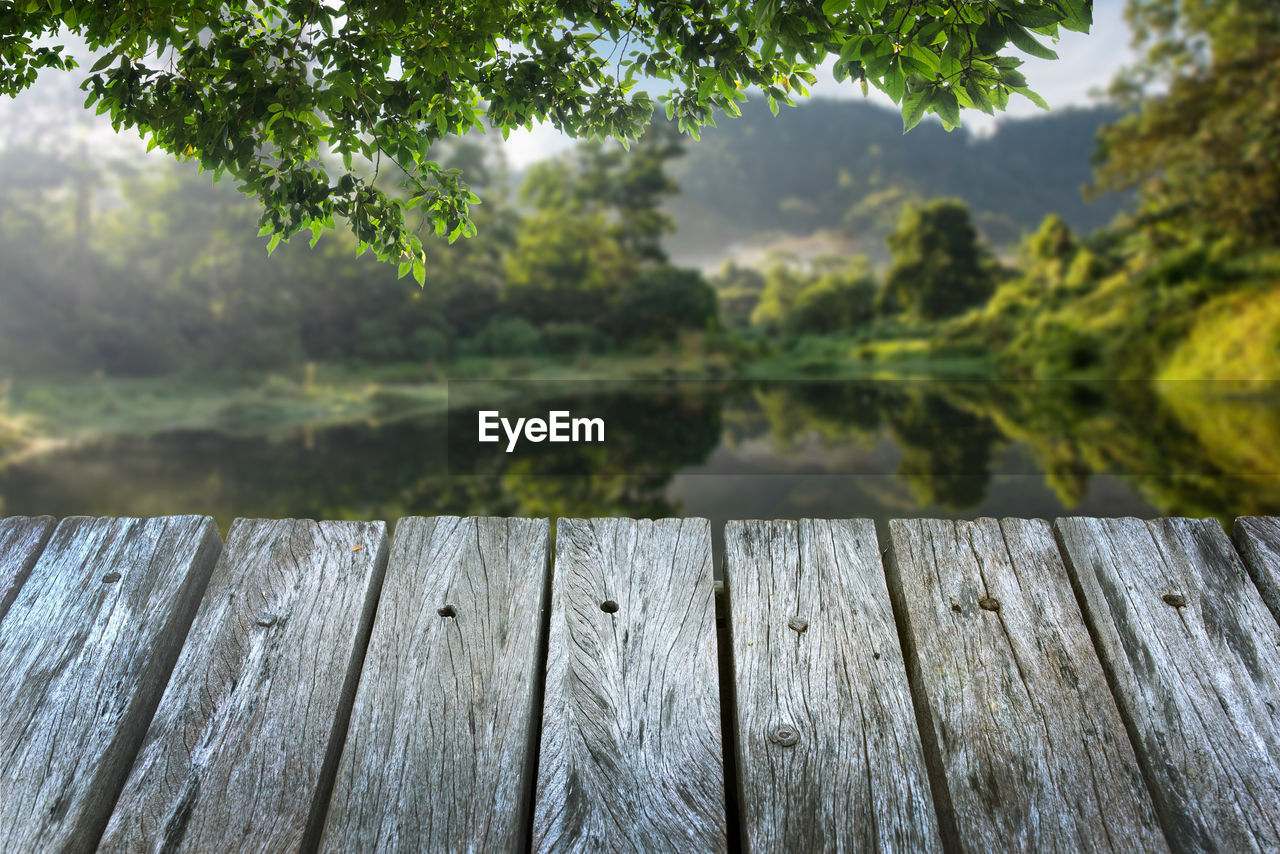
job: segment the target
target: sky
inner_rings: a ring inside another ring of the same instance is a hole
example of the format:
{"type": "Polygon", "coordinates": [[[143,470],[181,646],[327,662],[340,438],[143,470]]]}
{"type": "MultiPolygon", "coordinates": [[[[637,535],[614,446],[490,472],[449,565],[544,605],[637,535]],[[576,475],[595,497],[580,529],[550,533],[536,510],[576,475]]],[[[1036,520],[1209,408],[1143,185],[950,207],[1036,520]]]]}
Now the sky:
{"type": "MultiPolygon", "coordinates": [[[[1057,61],[1026,57],[1022,68],[1031,89],[1043,96],[1052,108],[1093,103],[1091,93],[1105,88],[1117,71],[1134,59],[1129,47],[1130,34],[1123,18],[1124,0],[1096,0],[1093,31],[1087,35],[1065,32],[1057,43],[1049,45],[1060,55],[1057,61]]],[[[519,130],[512,133],[505,146],[509,162],[517,169],[569,147],[573,142],[550,126],[539,126],[530,131],[519,130]]],[[[827,66],[810,93],[815,97],[863,100],[860,88],[854,81],[836,82],[827,66]]],[[[992,133],[1001,119],[970,111],[963,115],[963,125],[977,133],[992,133]]],[[[1015,95],[1005,116],[1033,116],[1041,111],[1028,100],[1015,95]]],[[[888,97],[872,88],[869,101],[897,109],[888,97]]],[[[785,120],[785,107],[778,120],[785,120]]]]}

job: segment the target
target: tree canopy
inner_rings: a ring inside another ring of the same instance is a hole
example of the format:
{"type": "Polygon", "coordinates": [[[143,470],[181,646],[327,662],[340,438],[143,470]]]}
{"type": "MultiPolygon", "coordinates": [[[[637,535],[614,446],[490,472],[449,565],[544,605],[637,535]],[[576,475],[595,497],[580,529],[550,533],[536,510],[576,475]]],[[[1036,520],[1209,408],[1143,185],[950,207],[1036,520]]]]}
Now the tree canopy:
{"type": "Polygon", "coordinates": [[[762,89],[774,109],[815,81],[814,69],[833,56],[835,77],[877,87],[901,105],[906,127],[935,112],[950,129],[959,123],[960,108],[1003,109],[1013,93],[1036,100],[1009,48],[1045,58],[1055,56],[1036,36],[1056,37],[1060,28],[1088,31],[1093,0],[832,0],[804,2],[721,0],[524,0],[518,3],[471,0],[443,5],[419,0],[133,0],[121,3],[19,0],[0,4],[0,92],[13,96],[47,70],[76,66],[67,46],[82,39],[97,57],[84,84],[88,105],[109,114],[115,128],[137,128],[148,144],[230,176],[264,207],[259,226],[275,243],[309,227],[316,236],[342,218],[365,249],[423,280],[426,261],[419,232],[424,224],[451,240],[475,232],[468,206],[479,201],[458,170],[444,168],[430,157],[431,146],[445,136],[494,126],[505,132],[543,121],[572,136],[638,137],[657,104],[688,133],[712,121],[716,110],[735,115],[749,88],[762,89]],[[404,193],[387,192],[374,182],[380,169],[401,170],[404,193]]]}
{"type": "Polygon", "coordinates": [[[961,201],[941,199],[922,206],[908,205],[903,209],[896,231],[887,238],[893,261],[880,296],[881,311],[901,311],[928,320],[951,316],[981,303],[990,297],[993,286],[991,259],[979,243],[966,206],[961,201]]]}
{"type": "Polygon", "coordinates": [[[1134,112],[1102,133],[1097,183],[1102,190],[1137,188],[1141,205],[1135,223],[1160,246],[1177,246],[1192,236],[1228,240],[1247,247],[1273,245],[1280,237],[1280,172],[1275,165],[1280,143],[1280,95],[1275,84],[1280,74],[1280,15],[1273,0],[1129,0],[1126,11],[1142,61],[1117,80],[1112,93],[1134,112]]]}

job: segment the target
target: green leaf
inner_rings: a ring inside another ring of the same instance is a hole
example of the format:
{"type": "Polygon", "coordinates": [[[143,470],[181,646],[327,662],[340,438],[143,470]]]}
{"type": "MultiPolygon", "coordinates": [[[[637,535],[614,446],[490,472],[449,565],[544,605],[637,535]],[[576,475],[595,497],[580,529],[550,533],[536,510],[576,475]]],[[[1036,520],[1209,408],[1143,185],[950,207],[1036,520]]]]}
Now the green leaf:
{"type": "Polygon", "coordinates": [[[993,15],[978,28],[975,39],[979,51],[985,55],[994,55],[1008,42],[1009,35],[1003,22],[997,15],[993,15]]]}
{"type": "Polygon", "coordinates": [[[929,93],[929,89],[923,88],[906,94],[902,107],[904,126],[904,134],[916,126],[922,118],[925,112],[925,106],[929,93]]]}
{"type": "Polygon", "coordinates": [[[1014,91],[1030,100],[1039,108],[1045,110],[1049,110],[1050,106],[1041,96],[1028,88],[1024,87],[1012,87],[1014,91]]]}
{"type": "Polygon", "coordinates": [[[1049,26],[1060,22],[1064,16],[1051,6],[1027,3],[1015,7],[1013,11],[1013,17],[1022,26],[1032,28],[1049,26]]]}
{"type": "Polygon", "coordinates": [[[1013,69],[1001,69],[999,73],[1002,82],[1015,89],[1027,86],[1027,81],[1024,75],[1020,72],[1013,69]]]}
{"type": "Polygon", "coordinates": [[[117,54],[108,52],[97,60],[91,68],[89,73],[95,73],[104,69],[117,59],[117,54]]]}
{"type": "Polygon", "coordinates": [[[1092,24],[1092,5],[1083,0],[1057,0],[1058,5],[1066,15],[1065,19],[1061,22],[1061,26],[1071,31],[1085,33],[1089,32],[1092,24]]]}
{"type": "Polygon", "coordinates": [[[905,76],[899,67],[893,64],[885,73],[883,80],[883,90],[896,104],[901,103],[906,91],[905,76]]]}
{"type": "Polygon", "coordinates": [[[940,88],[933,100],[934,108],[943,122],[945,129],[949,131],[960,125],[960,118],[959,105],[955,93],[948,88],[940,88]]]}
{"type": "Polygon", "coordinates": [[[1007,32],[1013,44],[1026,53],[1040,58],[1053,60],[1058,58],[1057,53],[1040,43],[1021,25],[1011,23],[1007,28],[1007,32]]]}
{"type": "Polygon", "coordinates": [[[989,115],[994,115],[995,110],[985,89],[973,79],[968,79],[964,85],[964,90],[968,96],[972,105],[978,109],[989,115]]]}

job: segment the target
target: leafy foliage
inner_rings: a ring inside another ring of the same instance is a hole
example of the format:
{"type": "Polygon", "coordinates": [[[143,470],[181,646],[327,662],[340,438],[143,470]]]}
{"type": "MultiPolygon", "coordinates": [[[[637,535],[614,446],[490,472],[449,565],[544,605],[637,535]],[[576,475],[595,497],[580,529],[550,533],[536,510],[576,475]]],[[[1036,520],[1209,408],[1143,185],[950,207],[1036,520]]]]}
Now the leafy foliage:
{"type": "Polygon", "coordinates": [[[1280,242],[1280,169],[1276,168],[1280,139],[1280,17],[1272,0],[1130,0],[1126,13],[1135,31],[1135,45],[1144,51],[1142,63],[1120,78],[1113,88],[1116,97],[1138,109],[1129,117],[1102,133],[1098,185],[1104,189],[1137,187],[1141,204],[1137,225],[1161,247],[1175,246],[1189,238],[1227,239],[1247,248],[1280,242]]]}
{"type": "Polygon", "coordinates": [[[642,273],[624,292],[611,312],[611,325],[619,338],[651,338],[668,341],[675,339],[682,329],[706,329],[714,325],[717,317],[716,294],[697,271],[666,267],[642,273]]]}
{"type": "Polygon", "coordinates": [[[1037,56],[1053,56],[1036,36],[1056,37],[1060,27],[1085,32],[1091,23],[1091,0],[938,0],[828,0],[824,3],[747,2],[534,0],[519,4],[473,0],[442,14],[436,5],[415,0],[324,2],[317,0],[136,0],[126,6],[82,0],[23,0],[0,7],[0,93],[14,94],[30,85],[43,70],[75,65],[58,41],[80,37],[99,55],[85,83],[89,105],[109,114],[116,129],[136,127],[151,145],[235,178],[242,191],[262,201],[261,230],[275,243],[309,227],[315,235],[343,218],[365,249],[424,279],[423,243],[410,219],[414,211],[450,241],[475,232],[469,206],[479,201],[459,172],[430,159],[432,143],[490,125],[506,131],[544,121],[573,136],[608,135],[633,140],[650,117],[656,101],[638,82],[643,76],[669,87],[656,99],[683,130],[695,132],[719,110],[736,115],[749,87],[759,87],[773,109],[815,81],[814,68],[834,54],[836,75],[878,87],[900,104],[908,129],[930,111],[954,128],[962,108],[1003,109],[1013,93],[1041,102],[1028,88],[1009,47],[1037,56]],[[374,183],[384,159],[404,172],[404,197],[390,194],[374,183]],[[375,164],[373,177],[355,170],[357,156],[375,164]]]}
{"type": "MultiPolygon", "coordinates": [[[[786,256],[776,256],[760,279],[763,285],[754,291],[756,299],[750,319],[752,324],[767,331],[799,335],[811,333],[821,334],[849,330],[872,320],[878,287],[866,258],[860,256],[819,258],[806,270],[786,256]]],[[[728,264],[715,279],[723,301],[727,289],[731,294],[742,287],[739,281],[746,277],[746,272],[728,264]]]]}
{"type": "Polygon", "coordinates": [[[880,296],[880,306],[885,312],[901,311],[925,319],[936,319],[953,315],[983,302],[990,296],[994,284],[992,266],[984,250],[980,247],[966,207],[962,203],[951,200],[939,200],[920,207],[909,206],[902,212],[897,231],[888,238],[894,260],[880,296]]]}

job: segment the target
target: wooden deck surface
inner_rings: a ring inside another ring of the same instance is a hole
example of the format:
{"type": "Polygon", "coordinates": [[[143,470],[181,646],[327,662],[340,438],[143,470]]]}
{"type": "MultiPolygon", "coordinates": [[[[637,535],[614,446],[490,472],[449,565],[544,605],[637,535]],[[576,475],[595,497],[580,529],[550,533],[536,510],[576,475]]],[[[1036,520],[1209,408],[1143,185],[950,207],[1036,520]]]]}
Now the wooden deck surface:
{"type": "Polygon", "coordinates": [[[948,520],[822,520],[729,522],[718,583],[706,520],[415,518],[386,523],[236,520],[223,544],[210,518],[104,519],[0,519],[0,851],[974,851],[1278,851],[1280,839],[1280,518],[1240,518],[1229,535],[1215,519],[948,520]]]}

